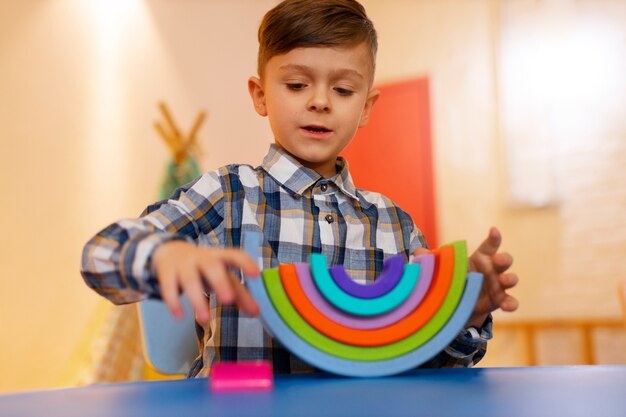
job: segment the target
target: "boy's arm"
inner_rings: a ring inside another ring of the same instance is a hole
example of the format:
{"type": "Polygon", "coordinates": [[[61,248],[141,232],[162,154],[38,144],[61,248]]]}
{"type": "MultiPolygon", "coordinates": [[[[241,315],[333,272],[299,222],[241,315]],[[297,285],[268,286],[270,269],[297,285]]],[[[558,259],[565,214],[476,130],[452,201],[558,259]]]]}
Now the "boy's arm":
{"type": "Polygon", "coordinates": [[[159,298],[160,294],[159,285],[155,275],[151,270],[151,258],[155,249],[164,243],[173,240],[187,240],[185,236],[172,232],[167,232],[157,229],[143,218],[134,220],[122,220],[107,227],[87,242],[83,250],[81,262],[81,273],[87,285],[101,295],[116,304],[125,304],[140,301],[146,298],[159,298]]]}
{"type": "Polygon", "coordinates": [[[152,265],[152,256],[156,248],[169,241],[180,240],[195,244],[198,241],[212,235],[217,244],[216,230],[221,226],[223,198],[220,180],[216,172],[202,175],[197,181],[178,190],[170,200],[159,202],[147,208],[139,219],[122,220],[111,225],[104,229],[91,239],[84,247],[81,260],[81,274],[89,287],[116,304],[123,304],[142,300],[147,297],[158,298],[161,294],[155,271],[152,265]]]}
{"type": "MultiPolygon", "coordinates": [[[[225,194],[222,187],[222,178],[216,172],[206,174],[193,184],[179,189],[170,200],[160,202],[148,208],[139,220],[123,220],[106,228],[87,243],[83,252],[81,272],[88,285],[102,295],[117,304],[139,301],[147,297],[163,299],[175,317],[181,317],[183,313],[179,299],[181,291],[187,294],[196,318],[202,325],[209,320],[209,304],[205,292],[213,291],[221,303],[235,303],[245,313],[253,316],[258,314],[258,307],[251,296],[230,269],[237,269],[248,275],[257,275],[259,271],[254,259],[239,249],[224,249],[220,237],[223,226],[225,194]]],[[[223,175],[232,175],[224,170],[223,175]]]]}

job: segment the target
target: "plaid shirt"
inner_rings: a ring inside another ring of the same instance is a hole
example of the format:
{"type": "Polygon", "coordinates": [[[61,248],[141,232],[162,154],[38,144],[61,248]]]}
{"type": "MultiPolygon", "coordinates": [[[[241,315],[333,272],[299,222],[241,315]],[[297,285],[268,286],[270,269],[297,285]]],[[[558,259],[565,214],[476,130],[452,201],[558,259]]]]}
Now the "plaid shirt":
{"type": "MultiPolygon", "coordinates": [[[[416,248],[425,246],[424,238],[408,215],[383,195],[355,188],[343,158],[337,159],[337,175],[328,179],[303,166],[277,146],[272,145],[261,166],[256,168],[246,165],[229,165],[205,174],[192,183],[177,190],[171,199],[158,202],[148,207],[138,220],[122,220],[107,227],[88,242],[84,248],[81,271],[87,285],[116,304],[121,304],[159,297],[159,287],[151,262],[151,254],[160,243],[175,239],[183,239],[199,245],[215,247],[240,247],[242,232],[252,230],[261,232],[264,236],[262,251],[262,268],[274,268],[280,263],[307,262],[310,253],[324,253],[329,265],[343,265],[352,278],[361,283],[373,281],[381,271],[385,258],[402,253],[408,260],[416,248]]],[[[263,330],[260,320],[241,313],[235,306],[219,304],[214,294],[210,294],[211,321],[204,328],[197,326],[199,341],[203,350],[190,372],[190,376],[206,376],[213,360],[272,360],[275,372],[294,372],[310,370],[309,366],[291,354],[263,330]]],[[[491,324],[489,320],[480,333],[465,331],[444,351],[422,366],[433,367],[449,366],[468,367],[479,361],[485,353],[487,341],[491,336],[491,324]]]]}

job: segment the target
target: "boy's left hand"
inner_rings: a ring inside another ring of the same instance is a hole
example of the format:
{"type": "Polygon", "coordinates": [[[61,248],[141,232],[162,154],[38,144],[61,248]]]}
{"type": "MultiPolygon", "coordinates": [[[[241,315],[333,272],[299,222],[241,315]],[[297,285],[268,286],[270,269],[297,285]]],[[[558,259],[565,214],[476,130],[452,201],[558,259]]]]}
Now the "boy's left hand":
{"type": "Polygon", "coordinates": [[[480,328],[490,313],[498,308],[508,312],[514,312],[518,307],[518,300],[505,291],[512,288],[518,283],[518,276],[514,273],[506,272],[511,266],[513,262],[512,256],[505,252],[498,252],[502,239],[498,228],[492,227],[489,232],[488,236],[474,253],[469,258],[469,271],[482,273],[484,277],[481,292],[475,306],[474,311],[466,325],[480,328]]]}
{"type": "MultiPolygon", "coordinates": [[[[516,273],[505,272],[512,266],[513,259],[510,254],[503,252],[498,252],[502,239],[498,228],[492,227],[488,236],[479,247],[469,258],[469,271],[482,273],[484,277],[481,292],[475,306],[473,313],[466,325],[480,328],[490,313],[498,308],[508,312],[515,311],[518,307],[518,300],[505,292],[519,283],[516,273]]],[[[426,249],[420,248],[415,251],[414,255],[428,253],[426,249]]]]}

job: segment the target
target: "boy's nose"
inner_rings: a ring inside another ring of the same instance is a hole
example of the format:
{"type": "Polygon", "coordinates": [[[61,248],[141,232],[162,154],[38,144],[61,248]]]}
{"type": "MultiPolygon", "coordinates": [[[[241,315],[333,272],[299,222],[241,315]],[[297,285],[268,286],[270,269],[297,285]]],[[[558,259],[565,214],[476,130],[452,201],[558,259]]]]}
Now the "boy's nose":
{"type": "Polygon", "coordinates": [[[307,105],[308,110],[313,111],[323,112],[327,112],[331,110],[331,104],[330,100],[326,91],[322,91],[320,89],[313,92],[315,93],[311,96],[307,105]]]}

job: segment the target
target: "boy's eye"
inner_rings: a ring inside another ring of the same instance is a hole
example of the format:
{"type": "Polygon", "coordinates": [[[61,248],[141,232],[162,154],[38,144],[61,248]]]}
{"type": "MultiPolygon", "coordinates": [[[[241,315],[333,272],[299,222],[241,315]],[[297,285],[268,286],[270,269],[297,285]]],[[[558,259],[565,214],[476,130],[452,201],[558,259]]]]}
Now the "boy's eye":
{"type": "Polygon", "coordinates": [[[351,90],[345,88],[337,87],[334,89],[339,95],[344,96],[349,96],[353,94],[354,92],[351,90]]]}
{"type": "Polygon", "coordinates": [[[297,91],[302,90],[305,86],[305,84],[303,83],[287,83],[287,88],[290,90],[297,91]]]}

